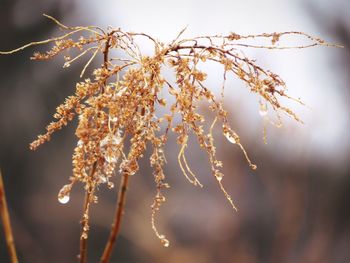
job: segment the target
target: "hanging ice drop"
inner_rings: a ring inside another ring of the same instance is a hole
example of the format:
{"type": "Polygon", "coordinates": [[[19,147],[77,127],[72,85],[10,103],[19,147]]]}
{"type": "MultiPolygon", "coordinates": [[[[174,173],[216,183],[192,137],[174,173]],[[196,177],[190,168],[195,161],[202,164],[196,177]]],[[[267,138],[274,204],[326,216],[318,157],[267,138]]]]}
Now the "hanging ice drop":
{"type": "Polygon", "coordinates": [[[266,116],[268,112],[267,105],[265,104],[260,104],[259,111],[260,116],[264,117],[265,116],[266,116]]]}
{"type": "Polygon", "coordinates": [[[58,200],[61,204],[65,204],[69,202],[70,198],[71,184],[66,184],[68,185],[64,185],[61,189],[58,194],[58,200]]]}
{"type": "Polygon", "coordinates": [[[162,239],[161,242],[164,247],[169,247],[170,243],[167,239],[162,239]]]}
{"type": "Polygon", "coordinates": [[[228,131],[227,131],[223,133],[225,134],[224,135],[230,143],[234,144],[237,143],[236,140],[232,134],[228,131]]]}

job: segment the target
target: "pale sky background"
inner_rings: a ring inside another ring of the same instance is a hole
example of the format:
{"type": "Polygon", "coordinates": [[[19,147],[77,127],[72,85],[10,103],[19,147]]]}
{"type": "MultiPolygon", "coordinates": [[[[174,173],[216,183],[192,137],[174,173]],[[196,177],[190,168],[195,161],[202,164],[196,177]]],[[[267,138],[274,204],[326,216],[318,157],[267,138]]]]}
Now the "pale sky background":
{"type": "MultiPolygon", "coordinates": [[[[76,16],[89,14],[89,20],[100,26],[108,26],[121,27],[125,30],[134,31],[143,31],[165,42],[172,40],[183,27],[188,25],[186,36],[204,35],[231,32],[231,31],[243,34],[297,30],[305,32],[322,38],[330,42],[335,41],[316,25],[307,9],[306,1],[299,0],[295,1],[271,0],[259,1],[255,0],[235,1],[224,0],[210,1],[189,1],[184,0],[170,1],[166,0],[144,1],[117,1],[113,0],[91,1],[79,0],[76,16]]],[[[349,124],[349,114],[344,97],[339,91],[339,87],[345,86],[332,64],[336,62],[333,56],[338,51],[333,48],[318,47],[309,49],[289,51],[271,51],[251,50],[246,52],[251,56],[258,59],[258,63],[277,73],[287,82],[291,96],[300,97],[309,107],[303,107],[296,104],[287,104],[301,116],[306,125],[301,125],[293,121],[286,119],[285,124],[286,129],[269,128],[267,151],[273,150],[278,154],[297,156],[302,151],[308,155],[337,166],[339,162],[346,160],[346,152],[349,148],[349,141],[347,131],[349,124]]],[[[244,136],[262,141],[261,121],[257,111],[258,107],[256,98],[244,90],[241,86],[235,84],[227,88],[226,99],[233,105],[239,103],[240,112],[237,118],[242,121],[246,121],[248,126],[252,128],[250,132],[244,136]],[[234,90],[231,95],[230,88],[234,90]]],[[[329,4],[325,1],[316,1],[318,8],[330,8],[329,4]]],[[[220,78],[220,73],[212,69],[209,73],[220,78]]],[[[213,87],[221,85],[221,79],[216,83],[210,83],[213,87]]]]}

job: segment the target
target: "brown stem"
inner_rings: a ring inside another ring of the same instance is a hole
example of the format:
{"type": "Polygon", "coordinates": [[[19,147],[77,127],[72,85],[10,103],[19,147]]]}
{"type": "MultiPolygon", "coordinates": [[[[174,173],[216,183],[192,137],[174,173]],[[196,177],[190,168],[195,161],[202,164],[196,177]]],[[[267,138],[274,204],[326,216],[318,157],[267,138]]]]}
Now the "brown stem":
{"type": "Polygon", "coordinates": [[[3,223],[4,231],[8,250],[10,258],[12,263],[18,263],[18,260],[15,247],[10,220],[5,193],[5,191],[1,172],[0,170],[0,212],[3,223]]]}
{"type": "Polygon", "coordinates": [[[120,230],[121,222],[126,199],[126,195],[129,178],[130,174],[126,172],[124,172],[122,176],[121,181],[120,187],[118,193],[118,200],[114,221],[112,225],[112,227],[109,238],[106,245],[102,256],[100,260],[100,263],[108,263],[110,259],[115,242],[120,230]]]}
{"type": "MultiPolygon", "coordinates": [[[[81,221],[81,226],[80,247],[80,252],[78,257],[80,263],[85,263],[87,259],[87,246],[89,226],[88,224],[89,222],[89,210],[92,197],[93,193],[93,187],[90,185],[85,194],[84,206],[83,213],[83,217],[81,221]]],[[[95,162],[93,165],[91,173],[89,177],[89,178],[93,177],[94,174],[96,170],[97,163],[95,162]]]]}
{"type": "Polygon", "coordinates": [[[86,191],[85,196],[84,206],[84,210],[83,218],[81,221],[81,226],[82,230],[81,231],[82,233],[80,237],[80,247],[79,262],[81,263],[85,263],[87,259],[87,237],[83,236],[83,233],[87,231],[84,230],[84,228],[86,224],[86,220],[89,220],[84,218],[86,216],[86,212],[85,211],[88,211],[90,195],[90,191],[86,191]]]}
{"type": "Polygon", "coordinates": [[[113,35],[109,34],[108,33],[107,39],[105,45],[104,51],[103,52],[104,58],[104,62],[103,67],[106,69],[108,69],[108,56],[110,45],[111,36],[113,35]]]}
{"type": "MultiPolygon", "coordinates": [[[[108,68],[108,59],[110,44],[111,39],[112,35],[110,34],[108,34],[107,37],[105,44],[105,47],[103,51],[103,58],[104,60],[103,64],[103,68],[109,71],[108,68]]],[[[106,78],[103,83],[104,85],[102,87],[102,93],[104,93],[104,90],[107,82],[107,78],[106,78]]]]}

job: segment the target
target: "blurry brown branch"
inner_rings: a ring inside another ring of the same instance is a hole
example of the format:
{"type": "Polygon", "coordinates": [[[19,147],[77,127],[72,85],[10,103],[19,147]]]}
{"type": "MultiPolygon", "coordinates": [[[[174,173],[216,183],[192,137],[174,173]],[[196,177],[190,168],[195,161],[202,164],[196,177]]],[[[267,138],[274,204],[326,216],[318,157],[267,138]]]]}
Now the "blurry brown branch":
{"type": "Polygon", "coordinates": [[[117,208],[115,214],[114,222],[113,222],[109,238],[107,243],[103,252],[103,254],[100,260],[101,263],[106,263],[110,261],[110,258],[113,251],[113,247],[116,241],[118,235],[120,231],[121,223],[125,205],[126,199],[126,194],[130,175],[127,173],[123,173],[122,177],[121,178],[121,182],[118,194],[117,208]]]}
{"type": "Polygon", "coordinates": [[[6,199],[5,192],[1,170],[0,171],[0,211],[1,217],[3,224],[6,241],[9,254],[12,263],[18,263],[17,253],[16,252],[14,240],[12,231],[9,213],[6,199]]]}

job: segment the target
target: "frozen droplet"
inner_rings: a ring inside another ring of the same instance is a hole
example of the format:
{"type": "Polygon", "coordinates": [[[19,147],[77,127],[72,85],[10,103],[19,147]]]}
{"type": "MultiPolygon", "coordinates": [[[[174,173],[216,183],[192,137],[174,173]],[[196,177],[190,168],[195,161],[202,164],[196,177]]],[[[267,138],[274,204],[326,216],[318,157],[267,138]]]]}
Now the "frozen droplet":
{"type": "Polygon", "coordinates": [[[267,115],[268,113],[267,105],[265,104],[260,104],[259,110],[259,114],[263,117],[267,115]]]}
{"type": "Polygon", "coordinates": [[[65,204],[69,202],[70,198],[71,184],[66,184],[68,185],[64,185],[61,189],[58,194],[58,200],[61,204],[65,204]]]}
{"type": "Polygon", "coordinates": [[[252,164],[249,166],[253,169],[251,170],[256,170],[257,169],[257,165],[253,164],[252,164]]]}
{"type": "Polygon", "coordinates": [[[70,67],[71,64],[69,62],[65,62],[67,63],[64,63],[63,68],[66,68],[70,67]]]}
{"type": "Polygon", "coordinates": [[[170,243],[169,240],[165,239],[167,238],[163,238],[162,237],[161,242],[164,247],[169,247],[170,243]]]}
{"type": "Polygon", "coordinates": [[[161,203],[166,201],[166,200],[165,196],[162,195],[158,193],[156,196],[156,198],[155,198],[158,203],[161,203]]]}
{"type": "Polygon", "coordinates": [[[101,183],[107,183],[108,181],[107,177],[103,175],[100,175],[98,178],[98,182],[101,183]]]}
{"type": "Polygon", "coordinates": [[[233,144],[236,144],[237,142],[235,138],[230,131],[226,131],[225,133],[224,131],[224,135],[227,139],[227,140],[233,144]]]}
{"type": "Polygon", "coordinates": [[[82,240],[83,239],[87,239],[88,237],[87,233],[85,232],[84,231],[81,235],[82,240]]]}
{"type": "Polygon", "coordinates": [[[220,180],[221,182],[224,176],[224,174],[219,172],[215,174],[215,176],[218,182],[219,181],[220,183],[220,180]]]}
{"type": "Polygon", "coordinates": [[[239,138],[237,134],[233,131],[232,130],[227,124],[223,124],[223,133],[226,138],[230,143],[234,144],[239,143],[239,138]]]}
{"type": "Polygon", "coordinates": [[[163,182],[162,187],[166,188],[170,188],[170,185],[168,183],[164,183],[163,182]]]}
{"type": "Polygon", "coordinates": [[[107,187],[110,189],[114,188],[114,183],[109,181],[107,184],[107,187]]]}
{"type": "Polygon", "coordinates": [[[69,202],[70,197],[68,194],[63,196],[58,197],[58,201],[62,204],[65,204],[69,202]]]}

